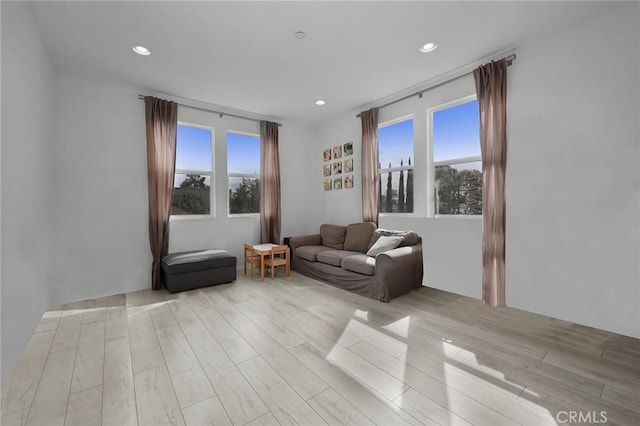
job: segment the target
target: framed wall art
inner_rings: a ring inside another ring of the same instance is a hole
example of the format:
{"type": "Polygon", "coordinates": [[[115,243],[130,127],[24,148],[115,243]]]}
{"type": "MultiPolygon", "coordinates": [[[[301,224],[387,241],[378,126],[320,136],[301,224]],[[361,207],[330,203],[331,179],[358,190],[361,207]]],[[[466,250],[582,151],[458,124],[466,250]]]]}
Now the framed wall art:
{"type": "Polygon", "coordinates": [[[335,175],[342,174],[342,162],[340,161],[333,163],[333,170],[332,174],[335,175]]]}
{"type": "Polygon", "coordinates": [[[344,162],[344,173],[348,173],[353,172],[353,159],[346,159],[344,162]]]}
{"type": "Polygon", "coordinates": [[[340,145],[338,145],[333,147],[333,159],[341,158],[342,156],[342,146],[340,145]]]}
{"type": "Polygon", "coordinates": [[[332,179],[330,178],[325,178],[323,181],[323,187],[325,191],[328,191],[332,189],[332,179]]]}
{"type": "Polygon", "coordinates": [[[342,177],[336,177],[338,178],[333,178],[333,189],[336,190],[342,189],[342,177]]]}
{"type": "Polygon", "coordinates": [[[350,188],[354,188],[354,161],[353,157],[354,149],[354,145],[352,141],[323,149],[323,187],[324,191],[335,190],[350,188]]]}
{"type": "Polygon", "coordinates": [[[353,155],[353,142],[348,142],[343,145],[343,152],[344,156],[348,156],[353,155]]]}
{"type": "Polygon", "coordinates": [[[354,181],[353,180],[353,175],[347,175],[345,176],[344,177],[344,188],[353,188],[354,181]]]}

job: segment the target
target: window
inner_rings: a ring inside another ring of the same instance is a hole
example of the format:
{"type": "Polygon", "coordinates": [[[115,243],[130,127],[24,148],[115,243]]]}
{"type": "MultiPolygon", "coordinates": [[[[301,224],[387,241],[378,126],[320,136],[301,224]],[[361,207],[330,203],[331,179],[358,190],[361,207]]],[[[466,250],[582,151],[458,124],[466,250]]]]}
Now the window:
{"type": "Polygon", "coordinates": [[[213,161],[212,155],[213,133],[211,128],[182,123],[179,123],[177,127],[176,165],[172,203],[171,215],[177,216],[194,215],[211,215],[211,204],[212,179],[213,173],[212,167],[213,161]]]}
{"type": "Polygon", "coordinates": [[[477,99],[472,96],[435,108],[431,110],[433,162],[434,168],[434,202],[436,215],[482,215],[482,167],[479,136],[479,116],[477,99]]]}
{"type": "Polygon", "coordinates": [[[237,214],[260,213],[260,137],[256,135],[232,132],[227,132],[227,161],[229,197],[229,214],[237,214]]]}
{"type": "Polygon", "coordinates": [[[380,213],[412,213],[414,208],[413,189],[413,165],[411,159],[413,155],[413,122],[413,118],[403,118],[382,124],[378,127],[378,147],[380,190],[380,213]]]}

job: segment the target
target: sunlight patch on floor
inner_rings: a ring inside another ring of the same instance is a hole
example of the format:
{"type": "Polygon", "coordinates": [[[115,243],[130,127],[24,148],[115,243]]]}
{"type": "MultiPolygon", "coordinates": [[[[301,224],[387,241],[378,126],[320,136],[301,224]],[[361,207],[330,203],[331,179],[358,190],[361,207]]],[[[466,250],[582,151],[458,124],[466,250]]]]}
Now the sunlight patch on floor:
{"type": "Polygon", "coordinates": [[[41,320],[52,319],[59,318],[61,314],[61,309],[56,309],[54,310],[45,311],[41,318],[41,320]]]}
{"type": "MultiPolygon", "coordinates": [[[[366,320],[367,315],[366,311],[357,310],[344,328],[341,336],[347,333],[354,336],[365,337],[362,343],[374,346],[377,350],[381,349],[386,353],[383,357],[391,357],[389,367],[394,372],[388,372],[368,359],[367,355],[361,355],[338,343],[334,344],[330,351],[325,355],[325,360],[341,370],[369,390],[377,397],[390,403],[395,399],[399,397],[407,390],[408,386],[404,384],[404,375],[406,367],[406,359],[408,348],[405,337],[409,331],[409,318],[404,318],[395,323],[394,329],[404,336],[396,338],[378,329],[382,326],[377,325],[371,326],[366,320]]],[[[395,411],[398,405],[390,405],[395,411]]]]}
{"type": "MultiPolygon", "coordinates": [[[[527,392],[526,385],[510,378],[499,370],[499,366],[488,365],[470,349],[464,348],[458,348],[457,352],[450,355],[450,362],[443,362],[443,371],[444,381],[448,388],[454,389],[467,395],[490,407],[496,404],[519,404],[515,409],[521,416],[517,416],[512,413],[506,414],[502,409],[496,410],[515,420],[521,420],[521,417],[530,417],[532,422],[536,424],[555,424],[555,419],[546,407],[533,401],[519,399],[520,394],[524,392],[534,396],[534,392],[527,392]]],[[[447,408],[452,414],[465,407],[455,406],[461,402],[447,392],[447,408]]],[[[448,339],[443,338],[443,350],[447,352],[448,339]]]]}
{"type": "Polygon", "coordinates": [[[368,321],[368,311],[356,310],[354,313],[354,318],[358,318],[364,321],[368,321]]]}
{"type": "Polygon", "coordinates": [[[85,310],[81,308],[75,309],[67,309],[65,308],[62,312],[62,317],[65,317],[77,315],[82,315],[82,314],[84,311],[85,310]]]}
{"type": "Polygon", "coordinates": [[[462,346],[458,346],[453,340],[445,337],[441,337],[442,344],[442,348],[443,354],[449,357],[453,357],[456,354],[460,352],[463,348],[462,346]]]}
{"type": "Polygon", "coordinates": [[[407,316],[392,323],[386,325],[381,328],[385,328],[384,329],[405,339],[409,337],[409,328],[411,320],[411,316],[407,316]]]}
{"type": "MultiPolygon", "coordinates": [[[[127,306],[126,308],[128,318],[132,318],[145,312],[148,312],[165,305],[168,305],[172,302],[168,301],[164,301],[162,302],[153,303],[137,306],[127,306]]],[[[85,310],[86,313],[91,310],[85,310]]]]}

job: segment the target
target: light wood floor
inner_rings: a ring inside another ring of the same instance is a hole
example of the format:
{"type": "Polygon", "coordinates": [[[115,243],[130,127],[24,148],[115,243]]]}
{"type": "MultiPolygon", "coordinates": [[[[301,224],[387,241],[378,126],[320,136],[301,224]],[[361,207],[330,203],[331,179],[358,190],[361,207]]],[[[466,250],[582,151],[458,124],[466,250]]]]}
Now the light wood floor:
{"type": "Polygon", "coordinates": [[[236,283],[173,295],[163,292],[142,291],[70,304],[45,313],[2,396],[2,425],[213,425],[324,424],[401,425],[405,424],[548,425],[569,419],[570,412],[581,413],[583,422],[613,424],[640,425],[640,341],[550,318],[508,308],[490,309],[475,300],[426,287],[386,304],[352,294],[292,273],[291,278],[261,281],[240,276],[236,283]]]}

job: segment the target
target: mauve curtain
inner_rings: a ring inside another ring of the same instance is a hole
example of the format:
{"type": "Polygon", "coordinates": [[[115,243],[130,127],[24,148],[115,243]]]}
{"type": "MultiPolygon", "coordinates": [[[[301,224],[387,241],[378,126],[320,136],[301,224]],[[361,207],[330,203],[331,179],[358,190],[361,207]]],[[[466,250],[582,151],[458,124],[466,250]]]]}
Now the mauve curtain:
{"type": "Polygon", "coordinates": [[[378,147],[377,129],[378,127],[378,114],[379,108],[373,108],[360,113],[362,132],[362,193],[363,221],[378,224],[379,208],[378,147]]]}
{"type": "Polygon", "coordinates": [[[148,96],[145,99],[148,182],[149,204],[149,230],[150,246],[153,258],[152,267],[152,289],[156,290],[161,289],[161,258],[168,253],[169,223],[175,167],[176,134],[177,130],[177,103],[148,96]]]}
{"type": "Polygon", "coordinates": [[[261,121],[260,125],[261,129],[261,161],[260,184],[260,207],[261,243],[272,243],[279,244],[280,240],[281,224],[280,179],[279,151],[278,146],[278,124],[273,122],[261,121]]]}
{"type": "Polygon", "coordinates": [[[483,270],[483,303],[492,307],[505,306],[505,197],[506,143],[507,64],[505,59],[478,67],[474,73],[480,116],[480,135],[483,175],[483,225],[482,248],[483,270]]]}

